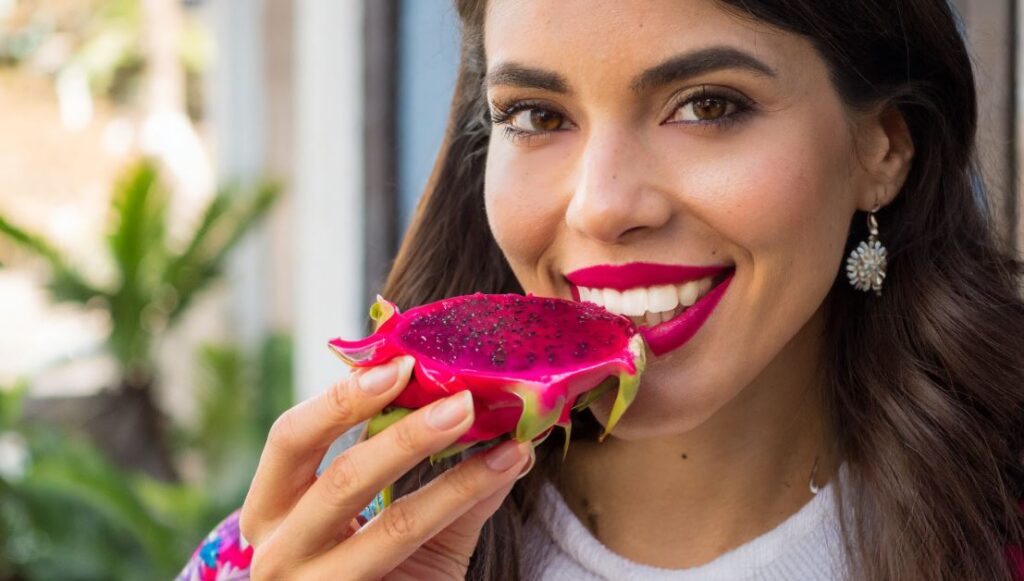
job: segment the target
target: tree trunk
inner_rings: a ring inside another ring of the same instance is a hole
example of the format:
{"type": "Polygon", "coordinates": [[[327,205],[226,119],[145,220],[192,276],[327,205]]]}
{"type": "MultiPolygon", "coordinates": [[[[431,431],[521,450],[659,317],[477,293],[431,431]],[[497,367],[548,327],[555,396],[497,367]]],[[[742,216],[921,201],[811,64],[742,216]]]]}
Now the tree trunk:
{"type": "Polygon", "coordinates": [[[24,417],[28,421],[52,424],[74,431],[85,432],[113,463],[124,469],[137,470],[163,481],[176,482],[178,477],[166,438],[168,420],[156,406],[152,397],[152,383],[139,387],[122,386],[116,389],[85,397],[64,397],[30,398],[25,402],[24,417]]]}

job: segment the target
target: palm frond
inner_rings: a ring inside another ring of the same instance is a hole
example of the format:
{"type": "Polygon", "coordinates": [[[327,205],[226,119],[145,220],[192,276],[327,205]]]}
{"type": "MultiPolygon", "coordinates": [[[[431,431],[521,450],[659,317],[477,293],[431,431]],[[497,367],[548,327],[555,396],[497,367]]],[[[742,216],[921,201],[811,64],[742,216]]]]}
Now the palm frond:
{"type": "Polygon", "coordinates": [[[37,257],[47,262],[52,271],[52,278],[48,286],[51,293],[56,301],[70,301],[84,304],[93,298],[98,296],[103,297],[107,296],[104,291],[93,286],[71,267],[69,263],[56,247],[39,235],[31,232],[19,226],[0,216],[0,234],[37,257]]]}
{"type": "Polygon", "coordinates": [[[117,184],[112,202],[112,220],[108,235],[108,244],[120,277],[120,283],[109,299],[109,307],[113,324],[109,341],[112,350],[122,366],[127,369],[145,366],[149,347],[146,313],[158,293],[162,273],[166,266],[168,252],[165,246],[167,194],[158,182],[158,172],[154,162],[144,161],[132,167],[117,184]]]}
{"type": "Polygon", "coordinates": [[[60,446],[53,447],[46,455],[35,455],[29,483],[37,490],[46,490],[65,497],[78,499],[86,503],[114,525],[130,533],[144,548],[149,558],[155,563],[165,566],[172,566],[175,561],[180,559],[174,531],[170,526],[156,518],[136,492],[133,481],[111,464],[92,446],[83,441],[65,438],[60,446]]]}
{"type": "Polygon", "coordinates": [[[234,188],[225,189],[213,200],[193,238],[184,252],[172,259],[165,273],[165,287],[174,288],[176,301],[167,318],[172,324],[190,304],[195,295],[207,287],[220,273],[227,256],[245,234],[249,232],[269,210],[279,195],[280,189],[276,184],[266,183],[259,186],[253,193],[246,195],[238,194],[234,188]]]}
{"type": "Polygon", "coordinates": [[[167,195],[159,185],[156,166],[150,162],[141,162],[132,168],[117,185],[112,203],[112,222],[108,236],[108,244],[122,279],[121,284],[123,289],[133,288],[140,292],[138,285],[148,282],[139,278],[147,274],[144,270],[160,253],[164,252],[165,222],[167,195]]]}

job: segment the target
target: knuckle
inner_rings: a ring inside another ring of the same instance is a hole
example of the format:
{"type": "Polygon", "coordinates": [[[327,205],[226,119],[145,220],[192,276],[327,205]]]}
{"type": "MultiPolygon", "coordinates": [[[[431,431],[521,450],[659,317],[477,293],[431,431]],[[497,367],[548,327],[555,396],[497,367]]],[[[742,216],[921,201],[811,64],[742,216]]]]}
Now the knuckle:
{"type": "Polygon", "coordinates": [[[254,581],[284,579],[286,575],[286,570],[281,561],[268,547],[254,547],[250,563],[249,570],[250,579],[254,581]]]}
{"type": "Polygon", "coordinates": [[[412,455],[418,454],[420,448],[419,443],[415,429],[411,422],[405,421],[400,421],[393,426],[393,444],[398,452],[405,454],[412,455]]]}
{"type": "Polygon", "coordinates": [[[294,411],[288,410],[279,416],[272,425],[268,433],[267,446],[275,450],[286,451],[294,448],[297,440],[294,411]]]}
{"type": "Polygon", "coordinates": [[[355,407],[352,400],[351,391],[349,388],[350,383],[346,379],[335,383],[327,392],[325,396],[327,407],[331,414],[334,421],[343,424],[351,423],[355,415],[355,407]]]}
{"type": "Polygon", "coordinates": [[[449,487],[459,496],[476,500],[480,493],[480,487],[478,482],[468,470],[462,469],[464,467],[460,466],[455,469],[447,472],[444,477],[449,487]]]}
{"type": "Polygon", "coordinates": [[[361,487],[361,480],[358,468],[348,453],[342,453],[330,465],[322,478],[325,482],[325,491],[326,500],[333,503],[343,504],[346,497],[361,487]]]}
{"type": "Polygon", "coordinates": [[[389,507],[379,515],[381,522],[382,531],[384,535],[395,541],[400,541],[406,539],[415,529],[418,519],[406,503],[396,502],[389,507]]]}
{"type": "Polygon", "coordinates": [[[434,543],[426,543],[421,549],[432,558],[425,559],[424,567],[434,574],[427,577],[442,579],[461,578],[469,568],[471,556],[462,551],[454,550],[448,547],[434,543]]]}
{"type": "Polygon", "coordinates": [[[239,529],[240,536],[246,540],[250,545],[255,545],[260,537],[258,529],[252,523],[252,518],[249,511],[252,510],[247,508],[248,502],[242,506],[239,512],[237,521],[239,529]]]}

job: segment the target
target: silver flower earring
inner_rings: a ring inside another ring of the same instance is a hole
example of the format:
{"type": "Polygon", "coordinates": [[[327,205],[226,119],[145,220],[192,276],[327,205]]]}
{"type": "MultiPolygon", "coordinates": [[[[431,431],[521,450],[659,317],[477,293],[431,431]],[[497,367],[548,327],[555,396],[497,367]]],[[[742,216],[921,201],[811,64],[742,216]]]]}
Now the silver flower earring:
{"type": "Polygon", "coordinates": [[[887,257],[887,250],[878,239],[878,226],[875,214],[880,209],[877,203],[868,215],[869,237],[867,241],[862,241],[851,253],[847,259],[846,268],[848,278],[851,284],[858,290],[865,291],[873,290],[877,296],[881,296],[881,288],[886,275],[887,257]]]}

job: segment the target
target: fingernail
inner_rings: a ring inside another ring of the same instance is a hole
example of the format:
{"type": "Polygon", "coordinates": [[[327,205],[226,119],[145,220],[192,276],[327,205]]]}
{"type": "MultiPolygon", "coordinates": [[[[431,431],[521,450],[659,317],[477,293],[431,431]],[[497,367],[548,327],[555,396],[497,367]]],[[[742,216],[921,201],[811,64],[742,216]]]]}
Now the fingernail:
{"type": "Polygon", "coordinates": [[[518,442],[511,441],[502,444],[495,449],[489,452],[485,460],[488,467],[497,472],[504,472],[522,460],[518,442]]]}
{"type": "Polygon", "coordinates": [[[531,470],[535,464],[536,460],[536,456],[535,447],[531,445],[530,450],[530,457],[525,466],[521,470],[516,480],[520,479],[527,475],[531,470]]]}
{"type": "Polygon", "coordinates": [[[472,397],[469,391],[463,391],[457,395],[449,398],[440,403],[429,410],[426,415],[426,421],[432,427],[439,430],[447,430],[453,428],[461,423],[472,411],[472,397]]]}
{"type": "Polygon", "coordinates": [[[367,394],[376,395],[383,393],[393,386],[397,380],[398,376],[399,366],[393,361],[370,368],[358,376],[356,380],[360,389],[367,394]]]}

